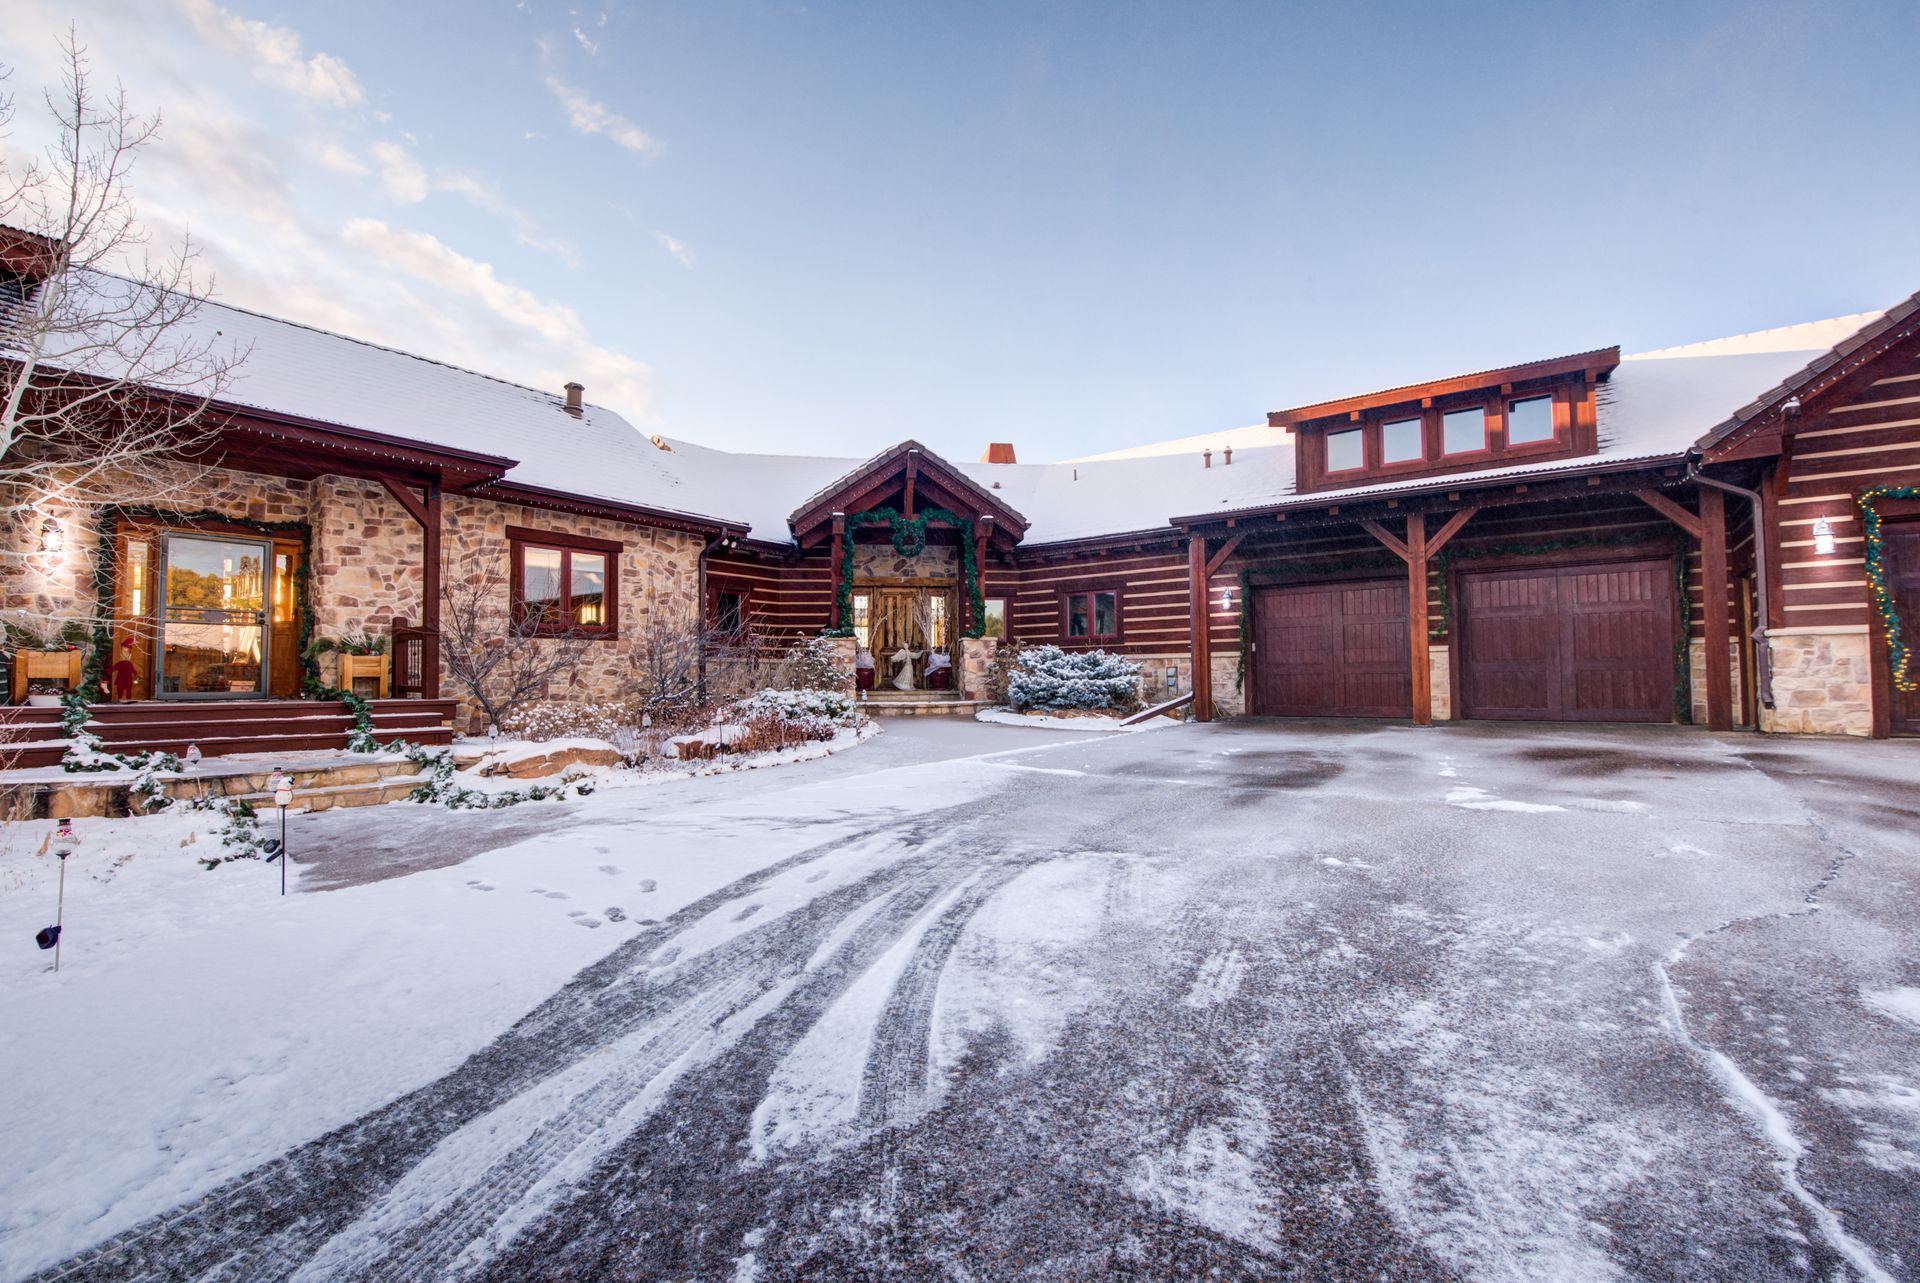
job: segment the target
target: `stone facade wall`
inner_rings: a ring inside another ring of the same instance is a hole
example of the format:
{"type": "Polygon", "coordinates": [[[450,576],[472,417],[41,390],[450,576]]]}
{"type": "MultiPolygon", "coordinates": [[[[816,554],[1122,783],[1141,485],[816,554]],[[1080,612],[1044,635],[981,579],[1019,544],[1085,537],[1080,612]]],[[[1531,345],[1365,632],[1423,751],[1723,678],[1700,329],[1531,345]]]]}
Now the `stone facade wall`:
{"type": "Polygon", "coordinates": [[[987,686],[988,671],[1001,642],[995,638],[970,638],[962,637],[959,644],[958,687],[961,698],[967,700],[982,700],[990,698],[987,686]]]}
{"type": "Polygon", "coordinates": [[[1431,716],[1436,722],[1452,719],[1450,648],[1447,644],[1429,644],[1430,705],[1431,716]]]}
{"type": "Polygon", "coordinates": [[[1775,709],[1761,709],[1763,728],[1770,731],[1842,734],[1866,736],[1872,733],[1872,678],[1868,635],[1862,626],[1823,629],[1775,629],[1768,632],[1775,709]]]}
{"type": "MultiPolygon", "coordinates": [[[[1708,720],[1706,697],[1707,684],[1705,658],[1705,643],[1703,639],[1694,638],[1689,641],[1689,677],[1692,721],[1694,725],[1705,727],[1708,720]]],[[[1742,715],[1744,690],[1739,657],[1740,639],[1734,638],[1729,640],[1729,659],[1733,685],[1733,707],[1736,723],[1742,715]]]]}
{"type": "MultiPolygon", "coordinates": [[[[90,509],[39,496],[28,500],[33,507],[18,514],[0,534],[9,555],[0,556],[0,610],[43,628],[67,620],[90,620],[95,610],[93,572],[97,542],[95,513],[90,509]],[[40,552],[46,521],[56,522],[58,552],[40,552]]],[[[208,470],[189,498],[177,505],[184,511],[211,511],[233,520],[276,523],[312,521],[312,483],[224,469],[208,470]]],[[[130,481],[127,493],[141,494],[146,486],[130,481]]]]}
{"type": "MultiPolygon", "coordinates": [[[[315,618],[315,637],[338,638],[351,632],[377,636],[388,633],[397,617],[418,625],[422,619],[424,579],[424,535],[418,523],[380,483],[325,475],[311,483],[313,506],[308,591],[315,618]]],[[[330,685],[338,685],[338,655],[320,656],[320,678],[330,685]]]]}
{"type": "MultiPolygon", "coordinates": [[[[648,627],[692,623],[699,618],[698,562],[703,540],[697,535],[580,516],[547,512],[470,496],[447,496],[443,504],[443,580],[450,586],[481,586],[494,579],[493,592],[503,616],[508,606],[510,549],[505,529],[510,525],[615,541],[624,545],[618,561],[618,637],[590,642],[585,655],[570,676],[549,688],[547,698],[588,701],[617,698],[632,689],[635,660],[648,627]]],[[[461,700],[466,723],[478,716],[477,708],[442,668],[443,695],[461,700]]]]}
{"type": "Polygon", "coordinates": [[[1239,682],[1240,654],[1235,650],[1223,654],[1217,651],[1211,657],[1212,696],[1216,719],[1244,715],[1246,711],[1245,693],[1239,682]]]}
{"type": "Polygon", "coordinates": [[[890,542],[856,543],[855,548],[855,582],[877,579],[886,580],[949,580],[957,582],[961,573],[957,547],[928,544],[917,557],[903,557],[894,550],[890,542]]]}

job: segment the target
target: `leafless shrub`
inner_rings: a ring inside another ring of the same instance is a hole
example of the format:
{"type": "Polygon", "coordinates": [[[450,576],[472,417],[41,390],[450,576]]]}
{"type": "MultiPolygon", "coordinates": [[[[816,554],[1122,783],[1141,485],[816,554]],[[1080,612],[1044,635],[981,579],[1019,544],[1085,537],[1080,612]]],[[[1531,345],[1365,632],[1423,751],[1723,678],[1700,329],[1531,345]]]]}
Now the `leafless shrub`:
{"type": "Polygon", "coordinates": [[[547,698],[555,681],[571,680],[590,643],[583,635],[551,633],[536,615],[515,616],[508,603],[507,580],[490,559],[475,556],[464,562],[463,573],[451,575],[443,593],[441,625],[442,662],[445,673],[474,700],[491,725],[503,726],[514,711],[531,702],[547,698]]]}

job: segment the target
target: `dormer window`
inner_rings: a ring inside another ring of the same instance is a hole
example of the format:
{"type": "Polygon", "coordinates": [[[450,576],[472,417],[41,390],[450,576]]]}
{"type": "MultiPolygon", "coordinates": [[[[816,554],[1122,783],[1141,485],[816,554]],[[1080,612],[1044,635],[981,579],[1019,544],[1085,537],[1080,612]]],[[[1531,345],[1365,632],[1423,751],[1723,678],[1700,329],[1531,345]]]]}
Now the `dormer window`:
{"type": "Polygon", "coordinates": [[[1269,415],[1269,424],[1295,431],[1297,488],[1309,491],[1499,467],[1506,463],[1592,454],[1597,447],[1595,387],[1618,364],[1618,349],[1606,350],[1313,405],[1269,415]]]}

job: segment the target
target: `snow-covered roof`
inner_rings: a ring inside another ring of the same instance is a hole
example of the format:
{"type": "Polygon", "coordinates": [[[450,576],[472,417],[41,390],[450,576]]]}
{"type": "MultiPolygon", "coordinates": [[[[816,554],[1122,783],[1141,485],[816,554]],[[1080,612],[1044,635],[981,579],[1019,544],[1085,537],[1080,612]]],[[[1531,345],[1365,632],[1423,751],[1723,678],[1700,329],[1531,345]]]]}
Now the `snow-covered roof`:
{"type": "MultiPolygon", "coordinates": [[[[649,437],[615,412],[589,403],[577,419],[564,412],[563,396],[304,325],[208,302],[189,321],[199,340],[247,352],[222,400],[233,404],[437,447],[514,459],[505,481],[576,497],[747,526],[752,539],[786,543],[795,509],[868,461],[854,458],[729,452],[683,440],[649,437]]],[[[1285,429],[1255,426],[1205,433],[1049,464],[950,463],[1027,519],[1026,545],[1165,530],[1171,520],[1434,485],[1435,478],[1413,478],[1299,495],[1295,489],[1293,441],[1285,429]]],[[[1886,313],[1871,312],[1625,356],[1597,392],[1598,448],[1596,454],[1447,475],[1443,484],[1684,456],[1701,437],[1886,313]]]]}

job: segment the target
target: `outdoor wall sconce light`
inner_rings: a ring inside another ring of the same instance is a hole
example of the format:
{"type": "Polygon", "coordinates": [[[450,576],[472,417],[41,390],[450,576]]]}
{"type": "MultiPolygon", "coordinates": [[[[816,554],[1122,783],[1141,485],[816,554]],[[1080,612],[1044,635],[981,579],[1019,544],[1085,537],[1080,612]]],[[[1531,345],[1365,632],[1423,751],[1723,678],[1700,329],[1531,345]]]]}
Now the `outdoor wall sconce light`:
{"type": "Polygon", "coordinates": [[[1231,586],[1222,590],[1221,598],[1223,610],[1231,612],[1234,607],[1234,590],[1231,586]]]}
{"type": "Polygon", "coordinates": [[[1831,525],[1825,516],[1820,516],[1815,521],[1813,528],[1813,538],[1815,550],[1818,555],[1831,555],[1836,550],[1836,539],[1831,525]]]}
{"type": "Polygon", "coordinates": [[[40,529],[39,550],[43,555],[58,556],[65,551],[66,537],[63,525],[57,518],[49,516],[44,518],[40,529]]]}

